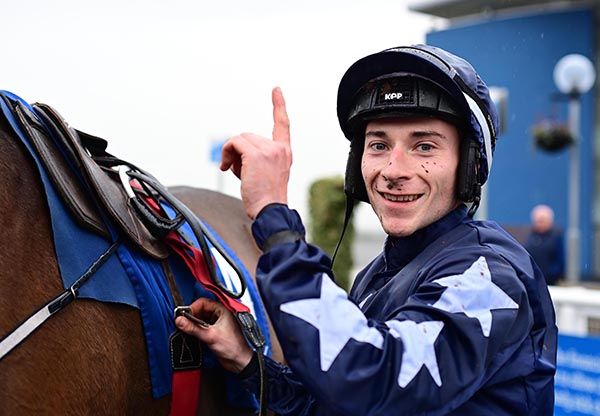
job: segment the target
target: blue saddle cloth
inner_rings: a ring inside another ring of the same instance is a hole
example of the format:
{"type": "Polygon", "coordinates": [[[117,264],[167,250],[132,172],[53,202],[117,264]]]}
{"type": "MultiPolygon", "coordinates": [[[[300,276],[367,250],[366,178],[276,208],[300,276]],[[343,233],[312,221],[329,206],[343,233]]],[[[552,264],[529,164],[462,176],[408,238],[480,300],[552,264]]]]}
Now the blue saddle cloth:
{"type": "MultiPolygon", "coordinates": [[[[175,329],[173,315],[175,304],[160,262],[141,253],[122,243],[113,256],[81,287],[80,297],[101,301],[125,304],[139,309],[144,330],[153,396],[157,398],[169,393],[171,389],[172,370],[170,364],[168,338],[175,329]]],[[[100,255],[107,250],[111,242],[81,227],[73,220],[54,187],[40,159],[22,128],[4,101],[0,99],[0,108],[37,166],[48,202],[57,261],[65,289],[71,286],[100,255]]],[[[270,355],[271,349],[266,315],[255,284],[245,267],[231,250],[209,225],[204,224],[242,271],[247,289],[241,301],[249,307],[266,339],[265,354],[270,355]]],[[[185,303],[189,304],[199,297],[213,297],[199,285],[184,264],[175,256],[170,256],[169,261],[176,283],[185,303]]],[[[243,390],[232,378],[227,381],[229,399],[238,406],[257,407],[253,396],[243,390]]],[[[235,292],[239,289],[237,279],[233,278],[231,268],[212,245],[211,250],[218,264],[217,274],[223,283],[235,292]]],[[[35,112],[31,106],[19,97],[9,92],[0,90],[0,95],[12,101],[19,101],[35,112]]],[[[215,358],[205,348],[205,357],[203,365],[209,367],[218,365],[215,358]]],[[[183,228],[188,238],[195,239],[190,226],[184,223],[183,228]]],[[[112,225],[106,224],[115,239],[117,233],[112,225]]]]}

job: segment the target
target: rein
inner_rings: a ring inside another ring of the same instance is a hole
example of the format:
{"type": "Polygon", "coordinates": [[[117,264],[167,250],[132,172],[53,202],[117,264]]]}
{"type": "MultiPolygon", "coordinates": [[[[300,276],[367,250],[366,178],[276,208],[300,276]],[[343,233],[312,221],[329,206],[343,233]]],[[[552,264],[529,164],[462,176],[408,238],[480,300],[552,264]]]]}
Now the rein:
{"type": "MultiPolygon", "coordinates": [[[[161,184],[151,176],[134,167],[121,165],[118,169],[121,182],[129,197],[129,201],[144,224],[154,235],[160,238],[182,260],[201,286],[210,292],[235,316],[245,338],[257,355],[260,381],[259,396],[259,415],[266,415],[266,383],[264,355],[265,339],[248,307],[239,301],[246,288],[242,273],[235,262],[193,213],[161,184]],[[241,289],[237,292],[232,291],[222,284],[216,273],[215,263],[206,240],[208,240],[227,261],[237,274],[241,289]],[[190,227],[199,245],[194,244],[181,230],[184,219],[190,227]],[[164,199],[175,213],[174,218],[164,215],[159,198],[164,199]],[[134,178],[138,186],[134,189],[129,178],[134,178]]],[[[172,396],[171,416],[177,416],[195,413],[198,401],[197,396],[190,400],[189,395],[180,394],[173,387],[172,396]]],[[[195,383],[199,388],[201,378],[198,367],[195,377],[189,368],[173,368],[173,386],[195,383]]],[[[176,306],[174,314],[192,317],[187,306],[176,306]]],[[[195,316],[192,321],[197,323],[195,316]]],[[[183,335],[179,330],[176,334],[183,335]]]]}
{"type": "Polygon", "coordinates": [[[110,257],[116,250],[121,243],[118,239],[110,245],[108,249],[97,258],[89,267],[71,286],[33,314],[4,337],[0,342],[0,361],[14,348],[32,333],[48,319],[73,301],[78,298],[79,290],[110,257]]]}

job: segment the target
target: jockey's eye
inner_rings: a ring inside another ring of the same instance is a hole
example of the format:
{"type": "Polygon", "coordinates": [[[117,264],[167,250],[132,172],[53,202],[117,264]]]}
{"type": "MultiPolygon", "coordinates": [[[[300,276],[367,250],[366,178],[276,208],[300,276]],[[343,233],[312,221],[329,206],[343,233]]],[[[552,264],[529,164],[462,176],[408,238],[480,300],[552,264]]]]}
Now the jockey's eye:
{"type": "Polygon", "coordinates": [[[387,149],[387,147],[384,143],[378,142],[374,142],[369,145],[369,148],[374,151],[379,152],[383,151],[387,149]]]}
{"type": "Polygon", "coordinates": [[[432,144],[428,143],[420,143],[417,147],[418,150],[421,151],[426,152],[430,152],[434,148],[432,144]]]}

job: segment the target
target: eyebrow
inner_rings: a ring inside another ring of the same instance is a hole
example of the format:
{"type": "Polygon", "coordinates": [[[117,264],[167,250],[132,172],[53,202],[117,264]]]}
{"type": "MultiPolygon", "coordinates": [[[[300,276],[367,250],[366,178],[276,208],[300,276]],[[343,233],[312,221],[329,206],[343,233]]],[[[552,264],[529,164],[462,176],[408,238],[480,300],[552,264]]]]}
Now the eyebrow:
{"type": "Polygon", "coordinates": [[[365,134],[365,138],[373,137],[376,138],[383,138],[387,137],[387,133],[385,131],[379,130],[368,130],[365,134]]]}
{"type": "MultiPolygon", "coordinates": [[[[435,136],[443,139],[447,139],[446,136],[434,130],[417,130],[410,133],[411,136],[417,138],[435,136]]],[[[382,130],[368,130],[365,134],[365,138],[373,137],[376,138],[384,138],[388,136],[386,132],[382,130]]]]}
{"type": "Polygon", "coordinates": [[[416,131],[412,131],[411,136],[419,138],[420,137],[435,136],[443,139],[447,139],[447,137],[441,133],[437,131],[433,130],[420,130],[416,131]]]}

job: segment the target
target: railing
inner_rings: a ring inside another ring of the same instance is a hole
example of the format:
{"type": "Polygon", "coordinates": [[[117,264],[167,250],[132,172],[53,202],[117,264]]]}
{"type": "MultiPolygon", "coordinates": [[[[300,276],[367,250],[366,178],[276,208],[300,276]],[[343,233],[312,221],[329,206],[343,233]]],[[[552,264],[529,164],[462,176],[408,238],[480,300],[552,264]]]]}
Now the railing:
{"type": "Polygon", "coordinates": [[[593,335],[594,336],[600,336],[600,290],[593,289],[577,286],[550,286],[549,288],[555,309],[557,325],[560,333],[581,336],[593,335]]]}

